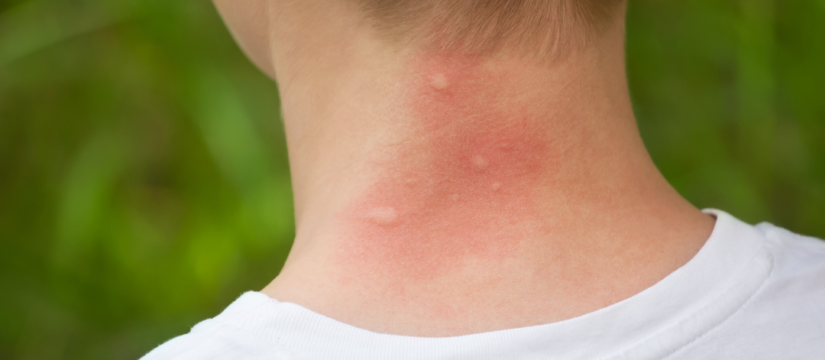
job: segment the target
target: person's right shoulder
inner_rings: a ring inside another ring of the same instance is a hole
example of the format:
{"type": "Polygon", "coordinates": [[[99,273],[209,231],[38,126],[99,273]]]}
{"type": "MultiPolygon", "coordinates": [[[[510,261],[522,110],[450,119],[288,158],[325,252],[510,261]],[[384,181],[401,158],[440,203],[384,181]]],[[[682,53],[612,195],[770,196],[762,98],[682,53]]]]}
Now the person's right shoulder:
{"type": "MultiPolygon", "coordinates": [[[[761,305],[761,321],[775,324],[777,329],[784,329],[788,332],[799,332],[802,337],[816,336],[821,339],[825,334],[825,241],[812,237],[800,235],[765,222],[756,226],[763,234],[767,241],[766,246],[773,258],[773,268],[767,282],[758,295],[756,303],[761,305]]],[[[825,342],[823,342],[822,351],[825,351],[825,342]]]]}
{"type": "Polygon", "coordinates": [[[800,235],[768,223],[761,223],[755,227],[765,236],[768,241],[767,245],[774,259],[774,271],[772,275],[772,281],[788,282],[811,281],[817,284],[825,291],[825,241],[813,237],[800,235]]]}
{"type": "Polygon", "coordinates": [[[759,288],[742,307],[724,321],[669,359],[781,359],[822,359],[825,352],[825,297],[825,241],[811,237],[799,235],[767,223],[756,225],[764,240],[764,248],[769,255],[770,271],[766,279],[759,288]]]}

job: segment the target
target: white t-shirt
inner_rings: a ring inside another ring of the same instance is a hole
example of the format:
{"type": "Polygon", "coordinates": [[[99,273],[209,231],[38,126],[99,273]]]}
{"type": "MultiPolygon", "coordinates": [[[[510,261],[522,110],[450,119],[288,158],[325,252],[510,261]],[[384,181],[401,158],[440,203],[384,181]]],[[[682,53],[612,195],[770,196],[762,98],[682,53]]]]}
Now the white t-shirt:
{"type": "Polygon", "coordinates": [[[721,211],[706,210],[717,217],[717,223],[707,243],[691,261],[655,285],[628,299],[597,311],[572,319],[551,324],[447,338],[425,338],[380,334],[357,328],[326,317],[295,304],[278,302],[260,293],[250,292],[243,295],[218,316],[197,324],[190,333],[173,339],[146,355],[142,360],[269,359],[322,360],[487,359],[667,359],[671,360],[700,359],[752,360],[763,359],[825,359],[825,242],[814,238],[800,236],[766,223],[755,226],[748,225],[721,211]]]}

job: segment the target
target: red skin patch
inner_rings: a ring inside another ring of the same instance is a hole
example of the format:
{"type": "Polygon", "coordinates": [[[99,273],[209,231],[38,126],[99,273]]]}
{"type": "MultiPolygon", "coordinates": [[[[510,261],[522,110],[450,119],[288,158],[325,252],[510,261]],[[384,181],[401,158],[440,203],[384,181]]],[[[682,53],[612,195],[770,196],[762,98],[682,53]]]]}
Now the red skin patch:
{"type": "Polygon", "coordinates": [[[407,115],[412,136],[393,147],[373,166],[382,176],[351,203],[340,216],[347,228],[343,235],[341,247],[345,268],[356,271],[348,275],[357,278],[366,274],[416,282],[430,281],[457,271],[470,264],[487,264],[491,261],[502,261],[514,255],[523,239],[536,235],[534,230],[541,221],[536,201],[542,178],[552,164],[547,137],[547,125],[527,97],[521,97],[507,70],[493,70],[473,58],[431,57],[411,62],[408,84],[404,84],[405,98],[401,109],[407,115]]]}

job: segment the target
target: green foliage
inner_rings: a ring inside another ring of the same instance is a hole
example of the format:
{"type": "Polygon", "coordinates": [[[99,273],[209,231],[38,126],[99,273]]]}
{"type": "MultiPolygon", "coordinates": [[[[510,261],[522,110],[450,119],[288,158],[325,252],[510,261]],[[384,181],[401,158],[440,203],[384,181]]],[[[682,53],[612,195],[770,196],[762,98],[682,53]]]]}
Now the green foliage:
{"type": "Polygon", "coordinates": [[[289,249],[294,232],[290,184],[276,87],[240,55],[210,4],[203,1],[67,1],[37,0],[0,5],[0,237],[0,359],[133,359],[169,337],[186,331],[195,321],[212,315],[244,290],[260,288],[277,274],[289,249]]]}
{"type": "Polygon", "coordinates": [[[632,0],[628,20],[628,65],[632,96],[643,137],[656,162],[669,180],[696,206],[721,208],[749,222],[770,221],[795,231],[821,237],[825,236],[825,104],[818,86],[825,81],[825,37],[825,2],[816,0],[792,1],[759,0],[670,2],[647,0],[632,0]]]}
{"type": "MultiPolygon", "coordinates": [[[[243,291],[262,288],[280,270],[294,235],[291,192],[276,86],[250,65],[231,40],[211,5],[205,1],[119,0],[0,0],[0,359],[134,359],[171,336],[186,332],[196,321],[212,316],[243,291]]],[[[698,206],[720,208],[751,222],[768,220],[801,232],[825,238],[825,105],[819,85],[825,82],[825,0],[660,1],[631,0],[628,29],[629,71],[632,93],[642,133],[657,164],[677,188],[698,206]]]]}

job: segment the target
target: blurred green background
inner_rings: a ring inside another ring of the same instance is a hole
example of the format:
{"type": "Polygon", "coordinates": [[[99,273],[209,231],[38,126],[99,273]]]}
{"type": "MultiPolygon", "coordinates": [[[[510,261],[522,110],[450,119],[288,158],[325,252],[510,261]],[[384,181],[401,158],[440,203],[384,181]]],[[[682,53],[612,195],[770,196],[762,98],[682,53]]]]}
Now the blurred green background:
{"type": "MultiPolygon", "coordinates": [[[[208,0],[0,0],[0,359],[135,359],[170,337],[181,334],[198,321],[216,314],[243,291],[260,289],[277,274],[290,247],[294,231],[289,176],[276,86],[242,57],[208,0]]],[[[825,238],[825,0],[711,0],[675,1],[631,0],[628,39],[630,83],[641,130],[654,159],[667,177],[696,206],[722,208],[749,222],[770,221],[798,232],[825,238]]]]}

